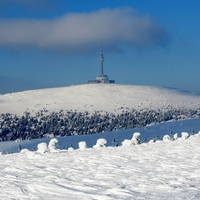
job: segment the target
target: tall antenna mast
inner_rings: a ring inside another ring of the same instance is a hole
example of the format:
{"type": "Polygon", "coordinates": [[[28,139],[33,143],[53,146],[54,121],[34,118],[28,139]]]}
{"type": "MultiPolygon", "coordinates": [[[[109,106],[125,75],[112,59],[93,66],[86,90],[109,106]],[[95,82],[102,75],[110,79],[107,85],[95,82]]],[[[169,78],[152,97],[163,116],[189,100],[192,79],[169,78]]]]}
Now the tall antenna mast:
{"type": "Polygon", "coordinates": [[[104,71],[103,64],[104,60],[103,51],[102,45],[101,44],[100,54],[99,61],[100,59],[101,69],[101,75],[104,75],[104,71]]]}
{"type": "Polygon", "coordinates": [[[106,84],[115,83],[115,80],[109,80],[108,76],[106,75],[104,75],[104,68],[103,64],[104,62],[104,58],[102,44],[101,45],[100,51],[100,55],[99,57],[101,74],[96,77],[96,80],[91,80],[87,82],[90,84],[106,84]]]}

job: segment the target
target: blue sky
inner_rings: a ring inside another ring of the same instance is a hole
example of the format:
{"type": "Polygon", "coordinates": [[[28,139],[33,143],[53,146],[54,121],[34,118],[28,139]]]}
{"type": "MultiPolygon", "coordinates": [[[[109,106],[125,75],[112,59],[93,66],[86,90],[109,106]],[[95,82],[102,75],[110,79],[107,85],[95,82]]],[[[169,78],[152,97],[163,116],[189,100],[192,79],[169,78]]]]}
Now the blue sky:
{"type": "Polygon", "coordinates": [[[104,65],[106,74],[120,84],[153,85],[177,88],[183,90],[188,90],[200,94],[199,76],[200,72],[200,14],[199,10],[200,4],[200,0],[141,0],[46,0],[0,0],[0,93],[4,93],[35,89],[48,88],[80,84],[84,84],[89,80],[94,79],[100,73],[99,54],[101,43],[103,44],[105,60],[104,65]]]}

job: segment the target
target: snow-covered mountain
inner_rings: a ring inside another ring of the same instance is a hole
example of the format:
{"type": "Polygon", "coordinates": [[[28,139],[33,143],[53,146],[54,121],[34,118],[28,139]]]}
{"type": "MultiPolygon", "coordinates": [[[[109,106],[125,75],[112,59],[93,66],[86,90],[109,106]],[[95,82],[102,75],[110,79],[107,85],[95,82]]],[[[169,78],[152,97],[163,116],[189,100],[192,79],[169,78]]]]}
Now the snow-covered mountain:
{"type": "Polygon", "coordinates": [[[188,108],[195,108],[200,107],[200,96],[193,95],[189,93],[185,93],[174,89],[170,89],[157,87],[147,86],[128,85],[110,84],[89,84],[85,85],[79,85],[66,87],[46,89],[27,91],[15,93],[0,95],[0,113],[9,113],[21,115],[26,111],[33,113],[45,109],[51,112],[57,112],[61,110],[76,110],[81,112],[86,111],[92,112],[97,111],[120,112],[123,110],[132,109],[132,108],[137,109],[151,108],[152,109],[165,108],[169,106],[173,108],[177,108],[181,107],[188,108]]]}

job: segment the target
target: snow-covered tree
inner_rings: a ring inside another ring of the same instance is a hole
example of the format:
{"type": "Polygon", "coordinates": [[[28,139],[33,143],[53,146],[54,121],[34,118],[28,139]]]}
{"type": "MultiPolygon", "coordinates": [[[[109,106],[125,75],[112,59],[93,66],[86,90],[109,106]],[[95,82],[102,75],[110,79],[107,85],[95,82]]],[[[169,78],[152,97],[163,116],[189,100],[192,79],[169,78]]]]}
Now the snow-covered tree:
{"type": "Polygon", "coordinates": [[[54,139],[51,139],[48,145],[48,148],[50,152],[58,152],[58,150],[56,148],[58,141],[56,138],[52,138],[54,139]]]}
{"type": "Polygon", "coordinates": [[[182,132],[181,135],[182,137],[180,138],[184,139],[188,139],[189,135],[187,132],[182,132]]]}
{"type": "Polygon", "coordinates": [[[172,138],[168,135],[164,135],[163,138],[163,142],[167,142],[172,141],[172,138]]]}
{"type": "Polygon", "coordinates": [[[126,139],[122,142],[122,146],[127,146],[136,145],[140,143],[140,133],[139,132],[135,132],[133,135],[131,140],[126,139]]]}
{"type": "Polygon", "coordinates": [[[38,149],[37,152],[44,154],[42,153],[47,153],[48,151],[47,143],[41,142],[43,143],[39,143],[37,146],[38,149]]]}
{"type": "Polygon", "coordinates": [[[177,133],[173,135],[173,139],[176,140],[178,139],[178,133],[177,133]]]}
{"type": "Polygon", "coordinates": [[[78,143],[79,149],[82,150],[83,150],[87,148],[87,145],[85,141],[82,141],[78,143]]]}
{"type": "Polygon", "coordinates": [[[134,145],[136,145],[140,143],[140,133],[139,132],[135,132],[133,135],[131,140],[132,140],[134,145]]]}
{"type": "Polygon", "coordinates": [[[101,138],[99,139],[98,139],[96,143],[93,147],[94,148],[98,148],[105,147],[106,142],[107,143],[106,139],[102,138],[101,138]]]}

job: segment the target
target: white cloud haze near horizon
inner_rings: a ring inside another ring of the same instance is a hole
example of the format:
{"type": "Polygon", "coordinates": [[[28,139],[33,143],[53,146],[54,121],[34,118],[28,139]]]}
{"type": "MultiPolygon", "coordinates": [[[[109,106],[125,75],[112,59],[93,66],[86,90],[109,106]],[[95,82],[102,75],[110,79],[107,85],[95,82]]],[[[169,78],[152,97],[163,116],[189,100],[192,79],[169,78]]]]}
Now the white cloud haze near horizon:
{"type": "Polygon", "coordinates": [[[135,15],[133,9],[127,8],[119,8],[117,9],[103,9],[88,13],[70,13],[60,17],[53,19],[0,19],[0,48],[7,48],[20,50],[27,49],[39,49],[49,51],[72,53],[76,53],[89,52],[99,47],[102,42],[107,47],[117,51],[125,45],[133,45],[138,48],[157,46],[163,46],[169,42],[169,36],[163,28],[151,20],[151,18],[147,16],[143,17],[135,15]]]}

